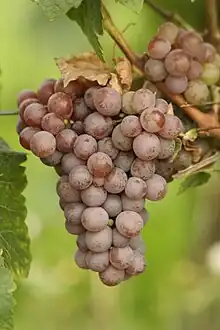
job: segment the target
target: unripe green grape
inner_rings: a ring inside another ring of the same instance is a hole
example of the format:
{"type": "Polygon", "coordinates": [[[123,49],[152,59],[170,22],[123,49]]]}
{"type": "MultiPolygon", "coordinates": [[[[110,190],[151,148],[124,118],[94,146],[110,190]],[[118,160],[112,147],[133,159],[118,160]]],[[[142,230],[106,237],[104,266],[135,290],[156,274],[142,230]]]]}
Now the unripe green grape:
{"type": "Polygon", "coordinates": [[[205,63],[203,66],[203,72],[201,76],[201,80],[208,86],[214,85],[219,81],[220,77],[220,68],[215,65],[216,64],[210,63],[205,63]]]}
{"type": "Polygon", "coordinates": [[[196,104],[201,105],[205,103],[209,100],[210,96],[210,92],[207,86],[203,81],[199,80],[193,80],[188,83],[188,86],[184,94],[186,101],[191,104],[196,104]]]}

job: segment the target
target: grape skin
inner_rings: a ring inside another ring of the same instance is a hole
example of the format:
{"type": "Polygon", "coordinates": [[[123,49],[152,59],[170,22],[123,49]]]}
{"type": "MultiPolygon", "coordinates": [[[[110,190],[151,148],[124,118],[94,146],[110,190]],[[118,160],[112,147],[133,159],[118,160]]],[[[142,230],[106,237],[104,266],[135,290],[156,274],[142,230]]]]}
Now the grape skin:
{"type": "Polygon", "coordinates": [[[175,140],[168,140],[160,137],[159,139],[160,139],[161,150],[157,158],[160,159],[166,159],[172,156],[175,150],[175,144],[176,146],[175,140]]]}
{"type": "Polygon", "coordinates": [[[45,158],[43,158],[41,159],[42,163],[48,166],[55,166],[59,164],[60,163],[63,156],[63,153],[62,153],[57,150],[55,150],[55,151],[52,155],[45,158]]]}
{"type": "Polygon", "coordinates": [[[167,101],[161,98],[157,98],[156,100],[155,107],[156,108],[163,112],[164,114],[167,113],[168,109],[168,105],[167,101]]]}
{"type": "Polygon", "coordinates": [[[165,159],[167,160],[157,160],[156,163],[156,173],[162,176],[167,182],[171,182],[173,180],[172,177],[172,176],[175,172],[175,170],[172,163],[169,162],[169,159],[165,159]]]}
{"type": "Polygon", "coordinates": [[[79,234],[76,241],[77,247],[83,252],[87,252],[88,250],[85,240],[86,232],[82,232],[84,233],[79,234]]]}
{"type": "Polygon", "coordinates": [[[50,97],[50,96],[54,94],[54,86],[56,82],[56,80],[54,79],[46,79],[41,85],[38,90],[37,93],[37,95],[40,101],[43,105],[46,105],[50,97]]]}
{"type": "Polygon", "coordinates": [[[172,46],[176,41],[178,36],[179,30],[179,29],[174,23],[170,22],[164,22],[159,28],[157,34],[158,36],[168,40],[169,40],[172,46]]]}
{"type": "Polygon", "coordinates": [[[107,226],[109,218],[108,213],[101,207],[89,207],[85,209],[82,214],[81,219],[82,224],[85,228],[86,229],[91,232],[98,232],[105,228],[107,226]]]}
{"type": "Polygon", "coordinates": [[[126,116],[122,121],[120,126],[122,134],[127,137],[135,137],[141,133],[142,129],[139,118],[138,117],[133,115],[128,115],[130,116],[126,116]]]}
{"type": "Polygon", "coordinates": [[[152,161],[144,161],[138,158],[136,158],[132,164],[131,168],[131,172],[132,176],[141,178],[142,179],[145,181],[152,177],[155,172],[155,163],[152,161]]]}
{"type": "Polygon", "coordinates": [[[20,104],[24,101],[28,99],[37,99],[37,95],[34,91],[30,90],[23,90],[18,94],[17,99],[17,105],[20,106],[20,104]]]}
{"type": "Polygon", "coordinates": [[[72,125],[72,127],[71,127],[73,131],[74,131],[79,135],[80,135],[85,133],[84,124],[83,122],[79,121],[75,121],[72,125]]]}
{"type": "Polygon", "coordinates": [[[153,108],[152,111],[149,111],[149,109],[144,110],[141,114],[140,119],[141,124],[144,130],[150,133],[154,133],[158,132],[163,128],[165,121],[165,117],[163,113],[159,109],[155,108],[153,108]]]}
{"type": "Polygon", "coordinates": [[[143,160],[151,160],[157,157],[160,152],[160,142],[158,137],[154,134],[149,133],[145,132],[143,132],[133,140],[133,149],[137,157],[143,160]]]}
{"type": "Polygon", "coordinates": [[[34,154],[35,155],[40,158],[44,158],[50,156],[55,152],[56,148],[56,140],[52,134],[48,132],[44,131],[41,131],[36,133],[31,137],[30,142],[30,149],[34,154]]]}
{"type": "Polygon", "coordinates": [[[24,113],[23,118],[25,122],[28,126],[37,127],[41,127],[41,123],[42,119],[45,115],[47,112],[46,108],[41,104],[37,103],[33,103],[29,105],[28,105],[25,110],[24,113]]]}
{"type": "Polygon", "coordinates": [[[192,153],[188,151],[184,150],[181,150],[177,155],[174,160],[173,165],[174,168],[178,171],[180,171],[184,169],[190,167],[188,166],[192,165],[192,153]]]}
{"type": "Polygon", "coordinates": [[[85,229],[81,224],[75,225],[68,221],[65,222],[65,227],[68,233],[72,235],[80,235],[81,233],[85,232],[85,229]]]}
{"type": "Polygon", "coordinates": [[[201,75],[203,71],[203,66],[199,62],[195,60],[191,60],[190,63],[190,67],[187,73],[187,77],[189,80],[193,80],[198,79],[201,75]]]}
{"type": "Polygon", "coordinates": [[[208,101],[210,97],[210,93],[208,88],[205,83],[200,80],[193,80],[188,83],[188,86],[184,94],[186,101],[193,104],[202,104],[208,101]]]}
{"type": "Polygon", "coordinates": [[[199,61],[199,62],[204,63],[209,62],[209,63],[213,61],[216,53],[216,49],[215,48],[212,44],[203,42],[197,46],[197,50],[195,56],[199,61]]]}
{"type": "Polygon", "coordinates": [[[110,217],[114,217],[118,215],[122,210],[122,205],[120,196],[112,194],[108,194],[106,199],[103,205],[102,206],[107,212],[109,216],[110,217]]]}
{"type": "Polygon", "coordinates": [[[119,151],[114,145],[112,140],[109,136],[98,141],[98,151],[107,154],[112,160],[116,159],[117,155],[118,155],[119,151]]]}
{"type": "Polygon", "coordinates": [[[105,178],[103,177],[93,177],[93,185],[96,187],[100,187],[104,186],[105,178]]]}
{"type": "Polygon", "coordinates": [[[135,177],[130,177],[127,182],[125,189],[125,193],[128,198],[131,199],[138,200],[144,197],[146,193],[146,183],[141,178],[135,177]]]}
{"type": "Polygon", "coordinates": [[[98,87],[89,87],[91,88],[87,89],[84,95],[84,98],[85,102],[90,109],[95,110],[95,107],[93,98],[95,93],[98,89],[98,87]]]}
{"type": "Polygon", "coordinates": [[[143,221],[140,215],[137,213],[133,211],[122,211],[117,217],[115,222],[117,230],[119,231],[119,233],[126,237],[128,237],[130,238],[138,235],[142,229],[143,227],[143,221]]]}
{"type": "Polygon", "coordinates": [[[54,113],[47,113],[42,119],[41,123],[42,129],[49,132],[54,135],[56,135],[63,130],[64,130],[65,126],[65,125],[62,119],[58,118],[54,113]]]}
{"type": "Polygon", "coordinates": [[[81,217],[83,213],[83,212],[86,208],[86,206],[82,203],[76,202],[74,203],[68,203],[64,208],[64,215],[67,221],[68,221],[75,225],[79,225],[81,222],[81,217]]]}
{"type": "Polygon", "coordinates": [[[83,121],[91,112],[91,111],[87,106],[83,98],[78,98],[74,101],[73,105],[73,109],[72,120],[77,121],[83,121]]]}
{"type": "Polygon", "coordinates": [[[88,158],[87,165],[88,169],[93,176],[98,177],[104,177],[108,175],[111,171],[113,167],[113,164],[111,159],[107,154],[100,152],[98,152],[93,154],[88,158]]]}
{"type": "Polygon", "coordinates": [[[214,85],[219,81],[220,77],[220,70],[217,66],[212,63],[205,63],[203,66],[203,72],[201,76],[201,80],[208,86],[214,85]]]}
{"type": "Polygon", "coordinates": [[[27,127],[27,126],[23,119],[18,115],[18,118],[16,126],[16,131],[18,135],[20,134],[23,129],[27,127]]]}
{"type": "Polygon", "coordinates": [[[167,183],[165,179],[161,176],[157,174],[154,174],[150,179],[146,181],[147,188],[146,197],[149,200],[154,201],[158,201],[162,199],[163,199],[167,192],[167,183]]]}
{"type": "Polygon", "coordinates": [[[115,167],[111,172],[106,178],[105,180],[104,187],[105,188],[107,192],[114,194],[118,194],[122,192],[124,189],[126,185],[127,180],[127,176],[125,172],[122,169],[115,167]]]}
{"type": "Polygon", "coordinates": [[[190,63],[189,58],[184,52],[184,51],[180,49],[177,49],[173,50],[166,56],[165,61],[165,67],[168,73],[173,76],[177,77],[181,77],[186,75],[190,67],[190,63]]]}
{"type": "Polygon", "coordinates": [[[126,114],[130,115],[135,114],[135,112],[133,108],[132,107],[132,99],[135,93],[134,91],[130,91],[125,93],[122,95],[122,111],[126,114]]]}
{"type": "Polygon", "coordinates": [[[87,134],[83,134],[79,136],[78,136],[75,142],[74,147],[74,151],[77,157],[81,159],[86,160],[94,153],[97,151],[97,143],[95,139],[91,136],[87,134]]]}
{"type": "Polygon", "coordinates": [[[142,211],[144,209],[145,201],[142,197],[142,199],[138,199],[136,198],[135,200],[131,199],[124,194],[122,194],[121,199],[122,203],[122,207],[123,211],[133,211],[138,213],[142,211]]]}
{"type": "Polygon", "coordinates": [[[137,90],[134,94],[132,98],[132,107],[134,110],[136,114],[140,114],[142,112],[146,109],[154,106],[155,104],[155,96],[150,90],[141,88],[143,89],[141,89],[137,90]]]}
{"type": "Polygon", "coordinates": [[[94,185],[90,185],[88,188],[82,191],[81,192],[81,196],[82,200],[86,205],[91,207],[100,206],[104,203],[107,197],[107,192],[101,187],[95,187],[94,185]]]}
{"type": "Polygon", "coordinates": [[[136,250],[134,250],[133,253],[134,253],[134,257],[131,263],[127,269],[125,270],[126,274],[132,275],[136,275],[140,274],[144,272],[146,267],[146,263],[143,255],[140,251],[136,250]]]}
{"type": "Polygon", "coordinates": [[[68,153],[64,155],[61,161],[61,163],[62,169],[64,173],[69,174],[70,172],[75,166],[80,165],[84,165],[87,163],[84,160],[77,158],[75,154],[73,153],[68,153]]]}
{"type": "Polygon", "coordinates": [[[170,75],[169,74],[165,80],[165,84],[168,89],[171,93],[177,94],[181,94],[185,92],[187,88],[188,84],[188,80],[186,76],[177,77],[170,75]]]}
{"type": "Polygon", "coordinates": [[[156,59],[163,59],[169,53],[171,49],[171,45],[169,41],[160,37],[156,37],[149,42],[148,47],[148,53],[151,58],[156,59]]]}
{"type": "Polygon", "coordinates": [[[134,151],[130,151],[126,152],[120,151],[118,155],[114,161],[114,165],[119,168],[121,168],[124,172],[128,172],[129,171],[134,160],[135,156],[133,152],[134,151]]]}
{"type": "Polygon", "coordinates": [[[113,236],[113,246],[117,248],[122,248],[128,246],[130,242],[130,238],[124,236],[120,234],[116,228],[113,228],[113,232],[112,230],[113,236]]]}
{"type": "Polygon", "coordinates": [[[154,82],[157,82],[162,81],[166,78],[167,74],[167,72],[165,68],[164,63],[163,61],[150,58],[150,59],[147,60],[144,67],[145,74],[147,78],[154,82]]]}
{"type": "Polygon", "coordinates": [[[62,176],[59,180],[57,184],[57,193],[60,198],[61,199],[66,202],[69,203],[76,202],[80,202],[81,200],[80,196],[80,192],[73,188],[70,184],[68,180],[68,176],[62,176]]]}
{"type": "Polygon", "coordinates": [[[124,136],[121,129],[121,125],[119,123],[114,129],[112,133],[112,139],[114,146],[118,149],[122,151],[128,151],[132,149],[132,145],[133,139],[129,137],[124,136]]]}
{"type": "Polygon", "coordinates": [[[110,261],[113,266],[117,269],[124,269],[128,267],[131,264],[134,257],[133,251],[130,246],[125,246],[127,247],[119,248],[113,247],[110,251],[110,261]]]}
{"type": "Polygon", "coordinates": [[[88,268],[96,272],[102,272],[106,270],[106,269],[109,265],[109,252],[107,251],[99,253],[95,253],[90,251],[87,254],[86,263],[87,261],[88,268]],[[89,253],[89,257],[88,255],[89,253]]]}
{"type": "Polygon", "coordinates": [[[74,81],[70,81],[67,86],[64,87],[64,83],[62,78],[59,78],[55,84],[54,89],[55,93],[62,92],[66,93],[68,95],[74,100],[78,97],[82,96],[85,91],[85,85],[83,81],[79,79],[78,79],[74,81]]]}
{"type": "Polygon", "coordinates": [[[48,101],[48,111],[56,114],[56,116],[61,118],[64,119],[69,119],[71,116],[73,111],[73,107],[71,97],[66,94],[62,92],[57,92],[50,97],[48,101]]]}
{"type": "Polygon", "coordinates": [[[74,188],[78,190],[82,190],[86,189],[92,184],[93,178],[88,169],[85,165],[77,165],[70,171],[69,176],[69,182],[74,188]]]}
{"type": "Polygon", "coordinates": [[[108,286],[115,286],[122,282],[124,279],[125,274],[124,270],[119,270],[114,267],[111,265],[109,265],[107,269],[104,271],[99,273],[99,277],[103,284],[107,285],[108,286]]]}
{"type": "Polygon", "coordinates": [[[165,117],[165,123],[163,128],[159,133],[160,136],[166,139],[175,139],[179,134],[182,130],[182,124],[179,118],[176,116],[168,114],[166,114],[165,117]]]}
{"type": "Polygon", "coordinates": [[[31,139],[36,133],[40,131],[40,129],[39,128],[27,127],[25,128],[20,132],[19,137],[19,141],[20,143],[25,149],[30,150],[30,143],[31,139]]]}
{"type": "Polygon", "coordinates": [[[24,112],[29,105],[32,104],[37,104],[35,103],[39,104],[39,100],[35,98],[36,99],[27,99],[22,102],[19,106],[19,113],[20,117],[24,120],[24,112]]]}
{"type": "Polygon", "coordinates": [[[85,259],[86,257],[86,253],[78,249],[75,254],[74,258],[76,265],[80,268],[84,269],[88,269],[85,259]]]}
{"type": "Polygon", "coordinates": [[[178,41],[178,42],[183,51],[187,54],[193,57],[195,57],[198,51],[198,46],[202,44],[202,38],[199,34],[194,32],[194,31],[185,31],[179,36],[178,41]]]}
{"type": "Polygon", "coordinates": [[[93,94],[93,100],[95,107],[99,113],[100,113],[105,116],[114,116],[118,115],[121,109],[121,96],[117,91],[112,88],[108,87],[104,87],[99,89],[93,94]]]}
{"type": "Polygon", "coordinates": [[[56,135],[56,141],[57,149],[62,152],[64,153],[68,153],[72,151],[74,143],[76,140],[78,136],[75,132],[70,129],[65,129],[61,131],[56,135]]]}
{"type": "Polygon", "coordinates": [[[112,241],[112,230],[111,228],[107,226],[102,230],[98,232],[91,232],[87,231],[86,234],[86,244],[89,250],[90,250],[93,252],[98,252],[96,253],[104,252],[109,251],[107,250],[111,247],[112,241]]]}

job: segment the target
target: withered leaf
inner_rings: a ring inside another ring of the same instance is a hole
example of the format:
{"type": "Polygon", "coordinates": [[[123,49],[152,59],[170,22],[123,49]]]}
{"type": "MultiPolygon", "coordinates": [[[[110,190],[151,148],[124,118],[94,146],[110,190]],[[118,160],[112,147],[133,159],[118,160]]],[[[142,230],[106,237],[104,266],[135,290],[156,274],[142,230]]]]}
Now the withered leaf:
{"type": "Polygon", "coordinates": [[[108,86],[114,89],[120,93],[121,95],[122,93],[122,88],[120,84],[118,76],[114,73],[111,73],[111,78],[108,83],[108,86]]]}
{"type": "Polygon", "coordinates": [[[117,59],[116,65],[115,69],[119,79],[119,81],[122,87],[123,91],[129,91],[131,87],[132,81],[132,67],[130,62],[127,58],[123,57],[117,59]]]}

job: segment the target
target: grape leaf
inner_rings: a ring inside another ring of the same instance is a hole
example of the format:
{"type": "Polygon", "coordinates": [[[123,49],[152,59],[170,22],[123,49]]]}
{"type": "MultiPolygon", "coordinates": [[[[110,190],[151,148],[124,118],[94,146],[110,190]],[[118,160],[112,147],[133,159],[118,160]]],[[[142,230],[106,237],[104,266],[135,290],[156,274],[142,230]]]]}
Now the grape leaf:
{"type": "Polygon", "coordinates": [[[124,92],[130,90],[132,83],[132,68],[131,64],[128,60],[128,59],[124,57],[121,57],[117,59],[115,69],[119,80],[124,92]]]}
{"type": "Polygon", "coordinates": [[[102,35],[103,33],[102,21],[101,6],[101,0],[84,0],[78,8],[72,8],[72,9],[68,11],[67,16],[72,20],[77,22],[81,28],[83,32],[87,37],[92,46],[102,61],[103,59],[103,54],[101,46],[99,42],[98,35],[102,35]]]}
{"type": "Polygon", "coordinates": [[[187,177],[183,182],[180,187],[178,194],[182,194],[183,193],[189,188],[194,188],[202,185],[208,182],[211,177],[211,174],[206,172],[199,172],[197,173],[196,173],[187,177]]]}
{"type": "Polygon", "coordinates": [[[3,250],[2,256],[4,257],[5,266],[11,269],[17,275],[27,276],[29,271],[31,258],[30,251],[30,241],[28,235],[28,230],[25,221],[27,211],[25,205],[25,198],[21,195],[27,183],[27,180],[25,174],[25,168],[21,165],[26,159],[26,155],[23,153],[16,152],[8,148],[4,141],[0,138],[0,250],[3,250]]]}
{"type": "Polygon", "coordinates": [[[52,20],[56,18],[61,15],[65,14],[73,7],[77,8],[78,7],[79,7],[83,0],[31,0],[34,2],[38,4],[42,9],[45,14],[46,15],[52,20]]]}
{"type": "Polygon", "coordinates": [[[0,257],[0,329],[3,330],[11,330],[13,327],[13,316],[14,312],[13,311],[15,304],[15,302],[13,296],[13,292],[16,288],[15,284],[13,281],[12,274],[9,269],[3,267],[3,265],[4,261],[2,257],[0,257]]]}
{"type": "Polygon", "coordinates": [[[117,2],[119,2],[133,11],[137,13],[140,13],[143,7],[144,1],[145,0],[117,0],[117,2]]]}

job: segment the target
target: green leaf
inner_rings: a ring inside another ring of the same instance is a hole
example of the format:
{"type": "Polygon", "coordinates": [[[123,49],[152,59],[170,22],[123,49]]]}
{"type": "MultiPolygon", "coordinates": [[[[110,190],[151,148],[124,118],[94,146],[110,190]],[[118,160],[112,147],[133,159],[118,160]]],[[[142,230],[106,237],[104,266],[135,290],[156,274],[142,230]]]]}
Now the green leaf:
{"type": "Polygon", "coordinates": [[[30,251],[30,242],[28,234],[28,230],[25,221],[27,213],[25,205],[25,199],[22,194],[22,193],[26,186],[27,182],[25,174],[25,168],[21,165],[26,159],[26,154],[22,153],[16,152],[8,148],[6,143],[0,138],[0,250],[3,250],[2,256],[4,257],[5,266],[11,269],[17,275],[27,276],[29,272],[31,258],[30,251]]]}
{"type": "Polygon", "coordinates": [[[61,15],[65,14],[73,7],[78,8],[82,2],[84,0],[32,0],[40,6],[45,14],[46,15],[48,16],[51,21],[61,15]]]}
{"type": "MultiPolygon", "coordinates": [[[[15,302],[13,296],[13,292],[16,288],[16,286],[14,282],[13,281],[12,274],[9,269],[5,268],[2,266],[0,266],[0,329],[3,330],[11,330],[13,327],[13,318],[15,302]]],[[[2,257],[0,257],[0,264],[2,265],[4,261],[2,257]]]]}
{"type": "Polygon", "coordinates": [[[117,0],[117,2],[119,2],[133,11],[137,13],[140,13],[143,7],[144,1],[145,0],[117,0]]]}
{"type": "Polygon", "coordinates": [[[202,185],[208,182],[211,177],[211,174],[206,172],[199,172],[187,177],[181,185],[179,190],[178,194],[182,194],[183,193],[189,188],[194,188],[202,185]]]}
{"type": "Polygon", "coordinates": [[[77,22],[86,36],[99,57],[103,60],[103,55],[101,46],[98,39],[98,35],[102,35],[103,33],[102,21],[101,6],[101,0],[84,0],[78,8],[72,8],[67,14],[68,17],[72,20],[77,22]]]}

